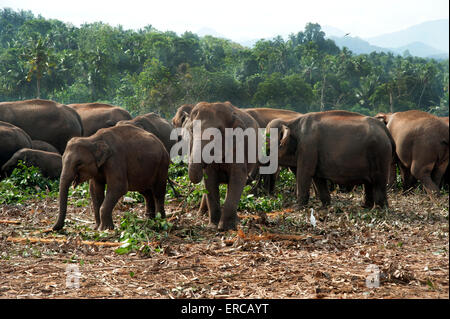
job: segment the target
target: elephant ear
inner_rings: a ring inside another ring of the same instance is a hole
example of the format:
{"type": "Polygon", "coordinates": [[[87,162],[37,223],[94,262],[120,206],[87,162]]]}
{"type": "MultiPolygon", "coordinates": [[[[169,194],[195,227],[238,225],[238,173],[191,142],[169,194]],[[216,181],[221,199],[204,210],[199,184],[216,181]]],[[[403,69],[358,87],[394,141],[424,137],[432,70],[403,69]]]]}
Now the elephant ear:
{"type": "Polygon", "coordinates": [[[101,167],[112,154],[112,151],[110,147],[105,141],[101,140],[93,143],[91,150],[95,158],[97,167],[101,167]]]}
{"type": "Polygon", "coordinates": [[[379,120],[385,124],[387,124],[388,120],[388,118],[387,114],[381,113],[379,113],[374,117],[379,120]]]}
{"type": "Polygon", "coordinates": [[[243,122],[235,112],[233,112],[231,122],[232,122],[231,127],[234,129],[239,127],[243,129],[245,129],[245,126],[243,122]]]}
{"type": "Polygon", "coordinates": [[[287,143],[290,135],[290,131],[289,127],[283,124],[282,124],[281,128],[281,132],[280,147],[284,147],[287,143]]]}
{"type": "Polygon", "coordinates": [[[184,111],[181,113],[180,120],[182,127],[183,125],[189,118],[189,113],[188,113],[184,111]]]}

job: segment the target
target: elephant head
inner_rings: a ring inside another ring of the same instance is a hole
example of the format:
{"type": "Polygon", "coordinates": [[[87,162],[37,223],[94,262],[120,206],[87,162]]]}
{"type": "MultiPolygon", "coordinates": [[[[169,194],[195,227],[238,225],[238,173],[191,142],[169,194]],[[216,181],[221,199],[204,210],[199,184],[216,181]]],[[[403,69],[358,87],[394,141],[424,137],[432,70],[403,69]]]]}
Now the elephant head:
{"type": "Polygon", "coordinates": [[[53,227],[54,230],[58,230],[63,227],[67,209],[67,205],[68,189],[73,182],[74,187],[99,175],[99,168],[103,166],[108,158],[112,155],[111,147],[103,140],[94,140],[90,138],[74,138],[70,140],[64,153],[62,159],[63,166],[60,178],[59,195],[59,215],[57,223],[53,227]]]}
{"type": "Polygon", "coordinates": [[[189,167],[188,171],[190,180],[194,183],[200,182],[203,176],[203,169],[207,164],[216,163],[225,163],[225,129],[235,129],[239,127],[244,129],[245,127],[242,121],[239,117],[233,110],[234,107],[229,102],[219,103],[224,107],[216,108],[211,107],[213,104],[202,102],[197,104],[190,114],[188,122],[184,126],[191,136],[190,143],[190,148],[189,167]],[[203,158],[205,154],[210,155],[210,160],[203,158]]]}
{"type": "Polygon", "coordinates": [[[280,158],[284,157],[290,152],[290,148],[292,148],[293,144],[295,145],[294,139],[295,139],[291,133],[291,130],[287,122],[282,120],[276,119],[269,122],[266,128],[266,142],[267,147],[270,143],[269,136],[270,129],[277,129],[278,133],[278,154],[280,158]]]}

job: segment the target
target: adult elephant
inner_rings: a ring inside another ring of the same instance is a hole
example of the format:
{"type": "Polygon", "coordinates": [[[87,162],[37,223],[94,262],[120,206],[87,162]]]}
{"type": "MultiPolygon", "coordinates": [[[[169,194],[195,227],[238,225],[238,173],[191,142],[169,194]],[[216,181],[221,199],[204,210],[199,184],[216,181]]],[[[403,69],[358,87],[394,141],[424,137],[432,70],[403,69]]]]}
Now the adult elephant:
{"type": "Polygon", "coordinates": [[[348,185],[365,184],[365,198],[363,206],[369,208],[375,204],[381,207],[388,206],[386,187],[393,152],[395,152],[395,144],[385,125],[376,119],[351,112],[343,111],[328,111],[305,114],[291,121],[273,120],[267,125],[266,132],[273,128],[278,129],[279,151],[279,165],[287,166],[296,168],[297,191],[298,204],[302,206],[308,204],[310,187],[313,180],[318,190],[320,200],[325,206],[330,203],[330,194],[327,185],[327,179],[337,184],[348,185]]]}
{"type": "Polygon", "coordinates": [[[144,196],[146,203],[146,216],[155,217],[156,210],[165,218],[164,203],[169,161],[169,156],[162,142],[154,135],[131,125],[123,125],[101,129],[95,134],[89,137],[81,137],[72,139],[68,144],[66,151],[63,155],[63,167],[60,179],[59,198],[59,217],[53,229],[58,230],[63,227],[67,209],[68,190],[72,182],[76,185],[89,180],[89,187],[96,224],[94,228],[102,230],[114,228],[112,217],[112,211],[119,199],[129,191],[138,191],[144,196]],[[107,183],[107,188],[105,196],[105,187],[107,183]]]}
{"type": "Polygon", "coordinates": [[[0,167],[4,165],[13,155],[17,151],[23,148],[31,148],[32,142],[30,137],[25,131],[18,127],[6,122],[0,121],[0,167]]]}
{"type": "Polygon", "coordinates": [[[222,103],[215,103],[199,102],[192,110],[186,127],[192,136],[190,147],[190,153],[188,173],[190,180],[194,183],[199,183],[205,175],[205,185],[207,192],[207,203],[209,214],[209,225],[220,230],[236,229],[238,204],[248,176],[256,167],[256,158],[253,160],[248,157],[248,150],[252,147],[256,148],[256,144],[247,138],[243,141],[243,149],[238,150],[236,146],[225,155],[225,148],[226,140],[225,129],[235,129],[239,128],[243,130],[252,129],[257,137],[258,124],[254,118],[228,102],[222,103]],[[219,184],[224,183],[228,185],[227,193],[224,205],[221,211],[220,204],[219,184]],[[207,153],[206,148],[212,144],[217,146],[213,151],[214,160],[207,160],[200,155],[207,153]],[[222,137],[220,142],[213,139],[204,131],[217,129],[222,137]],[[201,123],[201,129],[200,133],[203,138],[193,135],[196,123],[201,123]],[[243,161],[237,161],[237,155],[242,155],[243,161]],[[215,151],[219,149],[223,151],[220,157],[215,151]],[[231,161],[225,159],[226,155],[231,157],[231,161]]]}
{"type": "Polygon", "coordinates": [[[61,173],[62,167],[62,159],[61,155],[57,153],[25,148],[19,150],[1,167],[2,173],[9,175],[17,165],[20,159],[21,160],[29,165],[32,165],[40,168],[43,176],[53,179],[59,178],[61,173]]]}
{"type": "Polygon", "coordinates": [[[127,125],[131,124],[157,136],[161,141],[164,145],[166,149],[169,154],[172,147],[176,142],[176,140],[171,140],[170,137],[173,127],[167,120],[155,113],[151,112],[143,115],[138,116],[133,119],[120,121],[115,125],[127,125]]]}
{"type": "Polygon", "coordinates": [[[421,182],[428,193],[439,194],[439,186],[449,162],[449,133],[448,126],[444,121],[429,113],[417,110],[411,110],[409,111],[385,114],[381,113],[375,116],[384,122],[391,133],[397,147],[396,153],[403,181],[403,186],[405,190],[411,188],[418,179],[421,182]]]}
{"type": "Polygon", "coordinates": [[[83,136],[90,136],[97,132],[100,129],[114,126],[118,122],[122,120],[131,120],[132,118],[128,111],[118,106],[114,106],[109,104],[97,103],[83,103],[79,104],[69,104],[68,106],[74,109],[79,115],[83,124],[83,136]]]}
{"type": "Polygon", "coordinates": [[[4,102],[0,103],[0,121],[5,121],[21,128],[34,140],[42,140],[54,146],[61,155],[64,151],[67,143],[72,137],[78,136],[82,136],[83,132],[83,128],[81,119],[77,112],[68,106],[48,100],[36,99],[11,102],[4,102]]]}

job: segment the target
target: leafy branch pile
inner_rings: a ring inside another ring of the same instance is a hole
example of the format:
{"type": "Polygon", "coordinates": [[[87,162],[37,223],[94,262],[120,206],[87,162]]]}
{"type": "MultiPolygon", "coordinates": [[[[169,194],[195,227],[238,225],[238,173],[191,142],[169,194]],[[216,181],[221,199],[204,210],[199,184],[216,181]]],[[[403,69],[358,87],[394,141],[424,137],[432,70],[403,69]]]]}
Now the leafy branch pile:
{"type": "Polygon", "coordinates": [[[57,197],[59,189],[59,181],[50,180],[42,176],[42,174],[39,168],[32,166],[27,166],[21,159],[18,164],[9,177],[0,181],[0,204],[22,203],[26,200],[34,198],[42,198],[48,196],[57,197]]]}

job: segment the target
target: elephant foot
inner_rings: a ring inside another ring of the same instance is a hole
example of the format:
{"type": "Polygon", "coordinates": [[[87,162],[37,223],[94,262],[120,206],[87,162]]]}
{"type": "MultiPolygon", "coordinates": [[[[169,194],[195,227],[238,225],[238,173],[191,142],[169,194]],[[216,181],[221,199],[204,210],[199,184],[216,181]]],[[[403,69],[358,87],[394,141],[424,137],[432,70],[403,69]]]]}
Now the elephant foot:
{"type": "Polygon", "coordinates": [[[374,205],[374,202],[364,202],[361,206],[366,209],[372,209],[374,205]]]}
{"type": "Polygon", "coordinates": [[[331,201],[329,200],[324,200],[326,201],[321,201],[322,204],[323,205],[321,206],[325,208],[329,206],[331,201]]]}
{"type": "Polygon", "coordinates": [[[215,224],[211,222],[209,222],[207,226],[207,229],[213,230],[217,230],[218,226],[215,224]]]}
{"type": "Polygon", "coordinates": [[[234,221],[220,221],[218,225],[218,230],[220,231],[237,230],[236,220],[232,220],[234,221]]]}
{"type": "Polygon", "coordinates": [[[154,219],[156,216],[155,212],[151,212],[147,211],[145,215],[146,217],[150,219],[154,219]]]}
{"type": "Polygon", "coordinates": [[[93,229],[96,230],[98,230],[100,225],[101,224],[96,223],[93,229]]]}
{"type": "Polygon", "coordinates": [[[57,231],[62,229],[64,225],[65,224],[56,223],[58,224],[55,224],[52,228],[53,231],[57,231]]]}
{"type": "Polygon", "coordinates": [[[102,231],[105,230],[112,230],[114,229],[114,225],[111,221],[111,223],[102,223],[99,225],[98,230],[102,231]]]}

